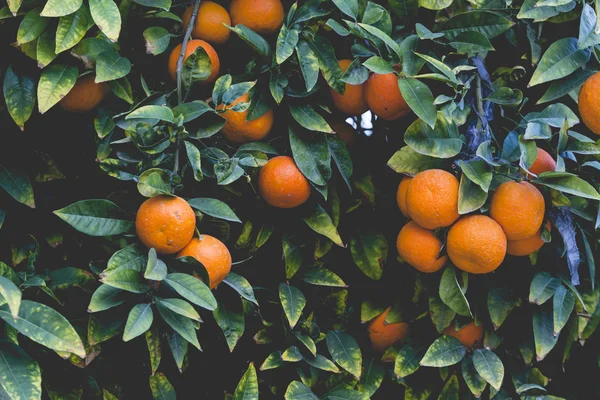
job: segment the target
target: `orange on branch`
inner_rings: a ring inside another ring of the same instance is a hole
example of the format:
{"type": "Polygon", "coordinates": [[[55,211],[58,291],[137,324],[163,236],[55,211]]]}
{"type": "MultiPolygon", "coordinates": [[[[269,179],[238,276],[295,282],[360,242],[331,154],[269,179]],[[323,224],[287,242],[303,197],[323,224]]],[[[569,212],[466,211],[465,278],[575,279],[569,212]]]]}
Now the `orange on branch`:
{"type": "Polygon", "coordinates": [[[357,133],[355,129],[351,125],[341,118],[335,116],[327,118],[327,122],[333,130],[340,138],[345,144],[347,148],[351,148],[356,140],[357,133]]]}
{"type": "Polygon", "coordinates": [[[403,215],[409,217],[407,204],[406,200],[407,196],[408,188],[413,178],[413,177],[406,176],[402,178],[402,179],[398,187],[396,197],[398,206],[400,210],[403,215]]]}
{"type": "Polygon", "coordinates": [[[68,112],[85,113],[94,109],[99,105],[109,92],[111,87],[106,83],[95,83],[95,77],[93,74],[89,74],[79,79],[71,90],[59,103],[62,108],[68,112]]]}
{"type": "Polygon", "coordinates": [[[527,238],[536,234],[539,230],[543,221],[545,210],[545,202],[542,194],[535,186],[527,182],[520,182],[510,181],[502,184],[496,189],[492,197],[490,211],[490,216],[501,226],[505,233],[508,240],[518,240],[527,238]]]}
{"type": "Polygon", "coordinates": [[[581,88],[578,98],[578,106],[580,115],[585,125],[595,134],[600,135],[600,71],[587,79],[581,88]]]}
{"type": "MultiPolygon", "coordinates": [[[[205,84],[214,82],[218,77],[220,69],[220,61],[217,53],[211,45],[203,40],[197,40],[189,40],[187,44],[184,56],[184,62],[198,47],[202,47],[206,52],[211,62],[211,72],[208,78],[202,83],[205,84]]],[[[178,44],[172,51],[169,58],[168,69],[171,79],[175,81],[177,78],[177,63],[181,52],[182,44],[178,44]]]]}
{"type": "MultiPolygon", "coordinates": [[[[527,256],[539,250],[545,243],[541,237],[542,231],[541,229],[540,232],[528,238],[517,240],[507,242],[507,254],[515,256],[527,256]]],[[[551,230],[551,225],[549,220],[546,225],[546,229],[551,230]]]]}
{"type": "Polygon", "coordinates": [[[445,227],[449,226],[459,218],[458,209],[458,195],[459,183],[456,177],[450,173],[446,171],[438,169],[430,169],[419,173],[411,180],[407,190],[406,199],[408,214],[413,221],[424,228],[433,230],[441,227],[445,227]]]}
{"type": "Polygon", "coordinates": [[[177,254],[177,258],[188,256],[193,257],[204,266],[209,276],[211,290],[217,287],[227,276],[231,270],[232,262],[231,254],[225,244],[216,238],[202,233],[198,238],[194,238],[177,254]]]}
{"type": "MultiPolygon", "coordinates": [[[[537,156],[534,162],[530,168],[529,167],[529,172],[534,173],[532,174],[538,175],[544,172],[555,171],[556,167],[556,162],[549,153],[542,149],[538,148],[537,156]]],[[[529,178],[534,178],[529,174],[527,174],[529,178]]]]}
{"type": "MultiPolygon", "coordinates": [[[[263,115],[255,119],[248,121],[246,119],[248,115],[248,110],[238,112],[230,109],[228,109],[220,115],[225,118],[226,122],[221,131],[227,140],[233,143],[240,144],[255,141],[259,141],[265,138],[270,132],[274,123],[274,113],[271,108],[263,115]]],[[[232,107],[241,102],[249,102],[249,96],[247,92],[234,101],[231,106],[232,107]]],[[[216,110],[223,110],[225,106],[219,105],[216,110]]]]}
{"type": "Polygon", "coordinates": [[[403,117],[410,113],[410,108],[404,99],[400,91],[398,84],[398,78],[396,74],[392,73],[386,74],[373,74],[367,81],[365,85],[365,99],[369,108],[376,116],[385,120],[394,120],[403,117]]]}
{"type": "MultiPolygon", "coordinates": [[[[364,90],[365,85],[364,83],[359,85],[345,84],[345,91],[342,95],[330,87],[329,89],[334,104],[336,108],[347,115],[353,116],[357,116],[361,115],[367,111],[368,107],[365,100],[364,90]]],[[[337,61],[344,72],[345,72],[353,60],[344,59],[337,61]]]]}
{"type": "Polygon", "coordinates": [[[397,250],[401,258],[410,265],[421,272],[428,273],[432,273],[438,271],[443,267],[447,260],[446,256],[439,256],[443,246],[442,242],[437,238],[433,231],[428,230],[421,227],[410,220],[401,230],[397,238],[397,250]]]}
{"type": "Polygon", "coordinates": [[[293,208],[302,204],[307,201],[311,193],[311,187],[309,182],[296,165],[293,159],[287,156],[277,156],[268,161],[261,169],[259,173],[258,184],[258,188],[261,195],[264,200],[273,207],[282,208],[293,208]]]}
{"type": "Polygon", "coordinates": [[[484,329],[483,325],[476,326],[474,322],[472,322],[457,330],[455,329],[454,324],[452,324],[443,330],[442,333],[444,335],[454,337],[466,347],[471,351],[475,346],[480,347],[483,345],[484,333],[484,329]]]}
{"type": "MultiPolygon", "coordinates": [[[[227,42],[231,31],[222,24],[231,25],[231,20],[229,14],[226,9],[217,3],[210,1],[202,1],[199,7],[195,25],[192,31],[192,37],[195,39],[200,39],[216,45],[221,45],[227,42]]],[[[182,18],[184,30],[186,29],[191,19],[193,11],[193,6],[189,6],[182,18]]]]}
{"type": "Polygon", "coordinates": [[[267,35],[276,32],[283,25],[284,9],[280,0],[232,0],[229,7],[229,11],[231,19],[233,25],[243,24],[245,26],[258,33],[267,35]]]}
{"type": "Polygon", "coordinates": [[[383,313],[373,319],[369,324],[368,329],[368,333],[372,346],[373,350],[379,353],[383,353],[389,347],[401,340],[405,339],[410,334],[410,327],[408,323],[402,322],[387,324],[386,325],[385,320],[391,308],[389,306],[383,313]]]}

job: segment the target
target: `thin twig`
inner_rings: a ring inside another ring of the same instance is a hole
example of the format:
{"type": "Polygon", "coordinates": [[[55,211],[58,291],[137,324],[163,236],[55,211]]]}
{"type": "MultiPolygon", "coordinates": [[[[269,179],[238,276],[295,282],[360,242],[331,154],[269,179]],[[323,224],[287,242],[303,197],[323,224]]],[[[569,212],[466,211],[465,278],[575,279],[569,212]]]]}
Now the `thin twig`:
{"type": "MultiPolygon", "coordinates": [[[[183,99],[181,74],[187,46],[192,32],[195,25],[199,7],[202,0],[195,0],[193,11],[184,36],[180,53],[177,63],[176,72],[177,89],[178,105],[182,103],[183,99]]],[[[180,148],[180,138],[177,136],[175,158],[173,173],[176,174],[179,168],[180,148]]]]}

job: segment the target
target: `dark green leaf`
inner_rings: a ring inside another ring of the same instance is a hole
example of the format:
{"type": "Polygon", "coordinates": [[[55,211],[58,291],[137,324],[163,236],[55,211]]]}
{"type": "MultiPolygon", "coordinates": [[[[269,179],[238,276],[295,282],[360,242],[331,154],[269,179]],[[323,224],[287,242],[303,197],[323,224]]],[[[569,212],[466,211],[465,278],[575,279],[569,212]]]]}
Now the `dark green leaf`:
{"type": "Polygon", "coordinates": [[[123,211],[116,205],[108,200],[98,199],[96,200],[83,200],[72,204],[64,208],[54,211],[57,216],[72,226],[77,230],[88,235],[95,236],[107,236],[120,234],[126,232],[133,227],[133,221],[127,220],[123,211]]]}
{"type": "Polygon", "coordinates": [[[283,308],[291,328],[294,328],[301,316],[303,310],[306,304],[306,300],[302,292],[298,289],[282,282],[279,286],[279,297],[283,308]]]}
{"type": "Polygon", "coordinates": [[[428,349],[420,363],[421,366],[438,367],[443,367],[453,365],[461,361],[466,354],[467,350],[458,340],[453,337],[446,336],[442,336],[437,339],[433,343],[428,349]]]}
{"type": "Polygon", "coordinates": [[[123,341],[126,342],[143,334],[151,327],[153,320],[153,315],[150,302],[145,304],[136,304],[131,310],[128,316],[123,335],[123,341]]]}
{"type": "Polygon", "coordinates": [[[6,69],[3,86],[3,92],[6,105],[8,111],[15,123],[23,130],[25,124],[30,117],[32,113],[36,99],[36,84],[32,79],[24,75],[17,74],[13,70],[11,65],[6,69]]]}
{"type": "Polygon", "coordinates": [[[221,201],[216,199],[204,198],[195,198],[188,201],[191,207],[213,217],[229,221],[241,223],[240,219],[236,215],[227,204],[221,201]]]}

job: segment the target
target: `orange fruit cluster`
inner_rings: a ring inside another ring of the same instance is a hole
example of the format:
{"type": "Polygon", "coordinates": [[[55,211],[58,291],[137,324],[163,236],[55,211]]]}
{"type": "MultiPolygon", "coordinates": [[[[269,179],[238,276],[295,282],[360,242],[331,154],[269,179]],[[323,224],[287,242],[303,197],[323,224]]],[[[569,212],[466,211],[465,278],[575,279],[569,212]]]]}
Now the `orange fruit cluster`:
{"type": "Polygon", "coordinates": [[[369,323],[368,330],[368,335],[372,345],[373,350],[379,353],[383,353],[389,347],[408,336],[410,332],[410,327],[408,323],[402,322],[393,323],[387,324],[385,320],[391,308],[389,306],[384,312],[376,317],[369,323]]]}
{"type": "Polygon", "coordinates": [[[597,94],[600,93],[600,73],[596,73],[587,79],[581,88],[578,97],[578,106],[579,112],[584,123],[593,133],[600,135],[600,120],[597,115],[600,115],[600,102],[597,94]]]}
{"type": "Polygon", "coordinates": [[[294,208],[306,202],[310,196],[311,192],[311,187],[309,182],[296,165],[293,159],[288,156],[277,156],[268,161],[260,170],[258,180],[258,189],[263,199],[270,205],[277,208],[294,208]]]}
{"type": "Polygon", "coordinates": [[[107,83],[95,83],[95,77],[92,73],[78,79],[75,85],[71,90],[59,103],[62,108],[68,112],[85,113],[95,109],[102,101],[111,89],[107,83]]]}
{"type": "Polygon", "coordinates": [[[143,202],[138,210],[135,223],[137,236],[146,247],[155,249],[158,255],[176,254],[176,257],[191,256],[201,263],[206,269],[210,279],[210,288],[213,289],[227,276],[231,269],[232,261],[228,248],[220,240],[208,235],[201,235],[197,238],[193,238],[196,227],[196,216],[189,204],[183,199],[179,197],[163,195],[157,195],[143,202]]]}

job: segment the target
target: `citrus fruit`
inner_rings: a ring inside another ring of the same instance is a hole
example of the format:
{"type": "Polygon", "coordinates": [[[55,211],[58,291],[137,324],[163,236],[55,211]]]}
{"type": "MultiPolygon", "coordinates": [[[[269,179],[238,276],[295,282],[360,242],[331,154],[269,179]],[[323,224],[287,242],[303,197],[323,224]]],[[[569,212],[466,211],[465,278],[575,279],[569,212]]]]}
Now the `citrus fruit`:
{"type": "MultiPolygon", "coordinates": [[[[361,115],[367,111],[368,107],[365,100],[364,89],[365,84],[354,85],[345,83],[345,91],[343,95],[333,89],[329,88],[332,99],[334,104],[337,109],[346,114],[352,116],[356,116],[361,115]]],[[[344,59],[337,61],[344,73],[353,60],[344,59]]]]}
{"type": "Polygon", "coordinates": [[[357,133],[353,127],[343,119],[338,117],[329,117],[327,120],[328,123],[333,130],[340,138],[345,144],[347,148],[351,148],[356,140],[357,133]]]}
{"type": "Polygon", "coordinates": [[[65,110],[70,112],[83,113],[88,112],[96,108],[106,96],[110,90],[108,83],[95,83],[95,77],[92,73],[78,79],[75,85],[67,95],[59,101],[60,106],[65,110]]]}
{"type": "Polygon", "coordinates": [[[396,74],[392,73],[386,74],[373,74],[367,81],[365,85],[365,99],[369,108],[376,116],[385,120],[394,120],[402,117],[410,113],[410,109],[403,97],[399,89],[396,74]]]}
{"type": "Polygon", "coordinates": [[[209,276],[211,290],[218,286],[229,273],[232,265],[232,259],[228,248],[219,240],[209,235],[201,234],[198,238],[194,238],[177,254],[177,258],[188,256],[193,257],[204,266],[209,276]]]}
{"type": "Polygon", "coordinates": [[[379,353],[383,353],[386,349],[409,335],[410,328],[408,323],[402,322],[387,324],[385,322],[386,317],[392,307],[388,307],[383,313],[373,319],[368,326],[368,333],[372,346],[373,350],[379,353]]]}
{"type": "MultiPolygon", "coordinates": [[[[530,168],[529,167],[529,172],[534,173],[532,174],[538,175],[544,172],[554,171],[556,168],[556,162],[549,153],[542,149],[538,148],[537,156],[534,162],[530,168]]],[[[527,174],[529,178],[533,177],[529,174],[527,174]]]]}
{"type": "Polygon", "coordinates": [[[520,182],[510,181],[502,184],[496,189],[492,197],[490,211],[490,216],[501,226],[505,233],[508,240],[518,240],[527,238],[532,236],[538,232],[543,221],[545,210],[545,204],[543,196],[535,186],[527,182],[520,182]]]}
{"type": "Polygon", "coordinates": [[[398,187],[397,194],[397,203],[399,208],[401,212],[404,216],[409,216],[408,211],[406,200],[408,188],[413,178],[405,175],[401,181],[398,187]]]}
{"type": "Polygon", "coordinates": [[[284,9],[280,0],[232,0],[229,7],[229,11],[233,25],[241,24],[260,34],[270,34],[276,32],[282,26],[284,14],[284,9]]]}
{"type": "Polygon", "coordinates": [[[259,173],[258,184],[259,191],[264,200],[273,207],[282,208],[293,208],[302,204],[307,201],[311,193],[311,187],[307,179],[298,168],[292,158],[288,156],[277,156],[268,161],[261,169],[259,173]]]}
{"type": "Polygon", "coordinates": [[[505,257],[507,244],[506,237],[500,225],[490,218],[483,215],[470,215],[460,219],[450,228],[447,238],[447,253],[453,263],[459,268],[464,271],[475,274],[485,274],[493,271],[501,264],[505,257]]]}
{"type": "MultiPolygon", "coordinates": [[[[231,25],[231,20],[226,9],[214,2],[208,1],[202,1],[199,7],[195,25],[192,31],[192,37],[195,39],[200,39],[216,45],[222,45],[228,41],[230,34],[230,30],[222,24],[231,25]]],[[[193,6],[189,6],[182,17],[184,29],[189,25],[193,11],[193,6]]]]}
{"type": "Polygon", "coordinates": [[[196,217],[191,207],[184,199],[177,197],[162,195],[158,195],[147,200],[139,207],[136,217],[136,229],[137,235],[140,240],[146,247],[155,249],[158,254],[172,254],[177,252],[183,248],[189,243],[193,236],[196,224],[196,217]]]}
{"type": "Polygon", "coordinates": [[[581,88],[578,98],[578,106],[580,115],[585,125],[594,133],[600,135],[600,98],[597,93],[600,93],[600,71],[587,79],[581,88]]]}
{"type": "Polygon", "coordinates": [[[443,330],[442,333],[444,335],[454,337],[466,347],[471,350],[475,346],[479,347],[483,344],[484,334],[484,329],[483,325],[476,326],[474,322],[469,323],[458,330],[456,330],[454,324],[452,324],[443,330]]]}
{"type": "MultiPolygon", "coordinates": [[[[531,254],[539,250],[545,243],[541,237],[542,231],[541,229],[537,234],[525,239],[510,241],[510,239],[507,243],[507,254],[515,256],[526,256],[531,254]]],[[[551,230],[551,225],[549,221],[546,225],[546,229],[551,230]]]]}
{"type": "Polygon", "coordinates": [[[428,230],[421,227],[412,221],[409,221],[401,230],[398,236],[396,245],[399,256],[410,265],[421,272],[428,273],[432,273],[437,271],[443,267],[447,260],[446,256],[440,256],[440,252],[443,246],[442,242],[437,238],[433,231],[428,230]]]}
{"type": "MultiPolygon", "coordinates": [[[[259,141],[266,137],[271,130],[274,123],[274,114],[271,108],[263,115],[253,120],[247,121],[248,110],[242,111],[235,111],[228,109],[220,115],[225,118],[226,122],[221,131],[227,140],[233,143],[241,144],[253,141],[259,141]]],[[[249,102],[249,95],[246,93],[234,101],[231,106],[233,106],[241,102],[249,102]]],[[[225,106],[219,105],[216,110],[222,110],[225,106]]]]}
{"type": "MultiPolygon", "coordinates": [[[[202,40],[194,40],[196,39],[188,41],[184,57],[184,62],[198,47],[202,47],[206,52],[211,62],[212,69],[208,78],[203,83],[211,83],[215,81],[219,74],[220,68],[220,61],[217,53],[210,44],[202,40]]],[[[168,68],[171,79],[175,81],[176,79],[177,64],[180,54],[182,46],[180,43],[172,51],[169,58],[168,68]]]]}
{"type": "Polygon", "coordinates": [[[458,209],[458,195],[459,183],[456,177],[450,173],[446,171],[438,169],[430,169],[419,173],[411,180],[407,190],[406,199],[408,214],[413,221],[424,228],[433,230],[441,227],[445,227],[449,226],[459,218],[458,209]]]}

